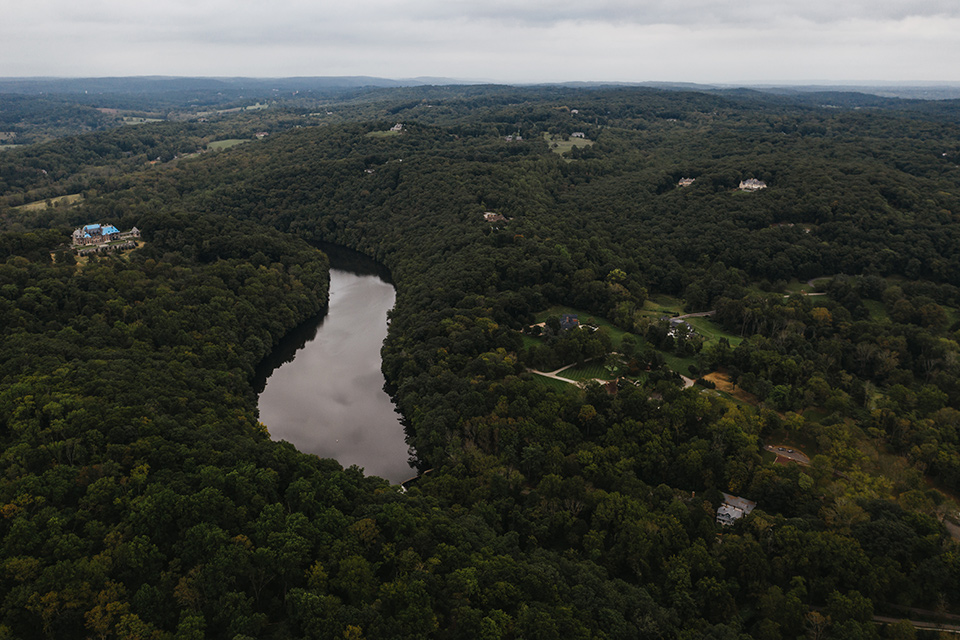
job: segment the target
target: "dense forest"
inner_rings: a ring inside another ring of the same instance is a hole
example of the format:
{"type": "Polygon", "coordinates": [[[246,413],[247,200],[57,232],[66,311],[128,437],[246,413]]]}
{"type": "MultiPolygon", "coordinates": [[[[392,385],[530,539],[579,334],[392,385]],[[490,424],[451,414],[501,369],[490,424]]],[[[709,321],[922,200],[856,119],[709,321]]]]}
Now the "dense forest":
{"type": "Polygon", "coordinates": [[[945,622],[960,611],[960,547],[957,542],[960,477],[960,135],[956,102],[901,101],[845,94],[798,98],[743,92],[722,94],[619,88],[424,87],[376,90],[202,122],[145,124],[55,140],[0,153],[0,594],[0,637],[99,638],[922,638],[907,620],[881,625],[874,616],[945,622]],[[257,417],[253,370],[283,335],[326,304],[328,262],[316,246],[324,241],[358,250],[389,267],[398,292],[381,358],[389,390],[403,416],[420,479],[407,490],[273,441],[257,417]],[[141,247],[123,253],[76,257],[67,245],[72,229],[93,221],[142,230],[141,247]],[[607,383],[556,384],[538,373],[568,366],[606,371],[607,383]],[[716,522],[724,491],[757,502],[753,512],[728,527],[716,522]],[[221,151],[200,153],[211,140],[248,137],[270,134],[221,151]],[[765,444],[802,449],[810,458],[797,464],[768,451],[765,444]],[[579,314],[584,328],[563,329],[560,314],[579,314]],[[766,184],[754,193],[737,188],[751,177],[766,184]],[[678,325],[676,315],[711,313],[678,325]]]}

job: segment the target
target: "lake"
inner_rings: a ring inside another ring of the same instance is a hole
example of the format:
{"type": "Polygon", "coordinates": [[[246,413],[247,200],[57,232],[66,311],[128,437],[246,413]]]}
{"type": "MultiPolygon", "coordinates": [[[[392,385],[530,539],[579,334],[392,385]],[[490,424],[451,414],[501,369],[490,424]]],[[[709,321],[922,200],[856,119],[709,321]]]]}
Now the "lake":
{"type": "Polygon", "coordinates": [[[378,475],[396,484],[413,476],[403,427],[393,402],[383,389],[380,350],[387,331],[387,313],[394,305],[395,291],[384,268],[361,255],[341,248],[324,246],[323,250],[331,257],[329,308],[324,315],[311,319],[290,333],[260,366],[256,388],[262,388],[259,398],[260,421],[265,424],[273,440],[286,440],[303,452],[336,459],[342,466],[358,465],[369,475],[378,475]]]}

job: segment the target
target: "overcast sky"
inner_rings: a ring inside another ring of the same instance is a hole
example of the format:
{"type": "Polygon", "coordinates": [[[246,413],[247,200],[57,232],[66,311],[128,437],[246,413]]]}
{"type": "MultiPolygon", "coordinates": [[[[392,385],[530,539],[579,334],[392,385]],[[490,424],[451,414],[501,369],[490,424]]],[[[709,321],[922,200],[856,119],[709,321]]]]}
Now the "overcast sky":
{"type": "Polygon", "coordinates": [[[670,81],[736,83],[793,82],[960,81],[960,0],[561,0],[153,0],[0,0],[4,36],[0,40],[0,76],[110,76],[114,75],[287,76],[367,75],[396,78],[432,76],[512,82],[567,81],[670,81]]]}

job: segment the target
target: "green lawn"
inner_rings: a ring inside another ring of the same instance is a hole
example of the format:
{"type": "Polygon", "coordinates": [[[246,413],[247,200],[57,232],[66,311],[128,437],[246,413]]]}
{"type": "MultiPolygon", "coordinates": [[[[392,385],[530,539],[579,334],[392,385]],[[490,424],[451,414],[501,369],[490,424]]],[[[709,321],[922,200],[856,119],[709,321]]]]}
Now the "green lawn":
{"type": "Polygon", "coordinates": [[[664,316],[672,316],[684,314],[683,303],[681,299],[665,295],[653,295],[645,301],[641,313],[646,316],[656,318],[664,316]]]}
{"type": "Polygon", "coordinates": [[[731,346],[735,347],[741,343],[743,338],[727,332],[718,324],[714,322],[708,317],[693,317],[685,320],[701,335],[705,338],[705,344],[710,344],[716,342],[722,337],[726,337],[731,346]]]}
{"type": "Polygon", "coordinates": [[[540,339],[525,334],[521,334],[522,344],[523,342],[523,348],[527,349],[534,346],[541,344],[540,339]]]}
{"type": "Polygon", "coordinates": [[[390,137],[399,135],[400,133],[399,131],[391,130],[385,131],[371,131],[366,134],[367,137],[390,137]]]}
{"type": "Polygon", "coordinates": [[[83,199],[82,194],[71,194],[67,195],[33,202],[18,206],[12,208],[21,211],[28,211],[41,210],[48,207],[48,200],[51,206],[69,206],[83,199]]]}
{"type": "Polygon", "coordinates": [[[580,147],[581,149],[592,145],[594,141],[584,138],[574,138],[572,137],[567,140],[563,140],[561,136],[544,133],[542,137],[547,141],[550,148],[553,152],[561,155],[569,151],[575,146],[580,147]]]}
{"type": "MultiPolygon", "coordinates": [[[[642,337],[634,335],[616,327],[605,319],[587,314],[574,308],[565,306],[554,306],[535,314],[536,321],[541,322],[550,317],[569,313],[577,315],[581,325],[589,324],[598,326],[606,330],[611,339],[612,350],[619,351],[623,338],[627,335],[632,335],[636,341],[638,349],[642,350],[650,346],[642,337]]],[[[690,377],[689,365],[697,363],[694,358],[677,356],[671,353],[660,351],[668,367],[684,376],[690,377]]],[[[591,374],[583,373],[580,377],[574,378],[571,373],[574,369],[565,370],[560,375],[573,379],[602,378],[608,378],[606,371],[603,367],[603,363],[598,361],[596,365],[601,372],[595,371],[591,374]]],[[[734,337],[726,334],[717,326],[713,324],[713,332],[718,335],[727,335],[729,339],[734,337]]],[[[525,347],[528,344],[526,340],[536,340],[525,335],[525,347]]],[[[588,363],[584,366],[591,366],[595,363],[588,363]]],[[[666,301],[660,299],[661,304],[666,301]]]]}
{"type": "Polygon", "coordinates": [[[226,139],[224,140],[214,141],[207,144],[207,148],[210,150],[218,150],[227,149],[249,141],[245,139],[226,139]]]}
{"type": "Polygon", "coordinates": [[[601,360],[597,360],[585,363],[578,367],[572,367],[557,374],[561,377],[577,381],[597,379],[601,379],[608,380],[612,379],[601,360]]]}
{"type": "MultiPolygon", "coordinates": [[[[545,321],[548,317],[569,314],[577,315],[581,325],[594,325],[605,329],[610,337],[614,350],[618,350],[624,336],[628,335],[628,332],[618,328],[605,319],[587,314],[579,310],[570,307],[562,306],[553,306],[534,315],[537,323],[545,321]]],[[[643,339],[637,336],[634,336],[639,343],[643,344],[643,339]]]]}
{"type": "Polygon", "coordinates": [[[568,383],[541,375],[533,374],[533,380],[539,384],[552,389],[563,392],[572,387],[572,385],[568,383]]]}
{"type": "Polygon", "coordinates": [[[696,365],[696,359],[689,357],[681,357],[671,353],[661,351],[665,362],[668,367],[675,372],[687,377],[692,377],[689,368],[690,365],[696,365]]]}
{"type": "Polygon", "coordinates": [[[882,322],[890,322],[890,319],[882,302],[866,299],[862,299],[862,303],[869,312],[871,321],[882,322]]]}
{"type": "Polygon", "coordinates": [[[126,116],[122,118],[124,124],[140,124],[149,123],[162,122],[165,120],[158,118],[151,118],[131,116],[126,116]]]}
{"type": "Polygon", "coordinates": [[[785,292],[789,294],[796,293],[804,293],[802,292],[810,293],[814,291],[814,288],[808,285],[807,282],[801,282],[796,279],[792,279],[787,285],[785,292]]]}

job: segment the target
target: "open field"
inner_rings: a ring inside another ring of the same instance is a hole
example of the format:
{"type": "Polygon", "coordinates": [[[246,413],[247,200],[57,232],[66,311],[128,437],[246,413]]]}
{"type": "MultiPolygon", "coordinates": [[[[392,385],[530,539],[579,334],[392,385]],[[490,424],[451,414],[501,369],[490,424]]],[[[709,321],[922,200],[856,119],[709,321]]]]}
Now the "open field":
{"type": "Polygon", "coordinates": [[[656,318],[664,316],[670,316],[681,315],[684,313],[682,300],[671,296],[663,295],[653,295],[645,301],[641,314],[645,316],[656,318]]]}
{"type": "Polygon", "coordinates": [[[815,289],[806,282],[801,282],[796,279],[792,279],[787,285],[785,292],[789,294],[796,293],[812,293],[815,289]]]}
{"type": "MultiPolygon", "coordinates": [[[[542,322],[548,317],[566,314],[572,314],[577,315],[581,325],[595,325],[606,330],[611,339],[611,343],[614,350],[618,350],[623,338],[629,333],[618,328],[605,319],[590,315],[571,307],[561,306],[553,306],[544,311],[538,312],[535,316],[537,322],[542,322]]],[[[637,339],[638,343],[642,343],[643,339],[638,336],[633,336],[637,339]]]]}
{"type": "Polygon", "coordinates": [[[249,141],[245,139],[226,139],[224,140],[214,141],[207,144],[207,148],[210,150],[218,150],[227,149],[249,141]]]}
{"type": "Polygon", "coordinates": [[[150,118],[134,116],[123,116],[123,124],[139,124],[159,122],[163,122],[164,120],[160,118],[150,118]]]}
{"type": "Polygon", "coordinates": [[[727,374],[722,372],[714,372],[702,377],[716,384],[716,389],[737,399],[744,403],[756,406],[759,402],[758,398],[754,395],[734,385],[733,382],[727,374]]]}
{"type": "Polygon", "coordinates": [[[743,338],[727,332],[723,328],[708,317],[692,317],[685,320],[701,335],[705,338],[705,344],[715,343],[722,337],[727,338],[731,346],[735,347],[741,343],[743,338]]]}
{"type": "Polygon", "coordinates": [[[866,299],[862,299],[861,301],[864,307],[869,311],[871,320],[881,322],[890,322],[890,318],[882,302],[866,299]]]}
{"type": "Polygon", "coordinates": [[[561,155],[569,151],[575,146],[580,147],[581,149],[592,145],[594,141],[584,138],[574,138],[572,137],[567,140],[563,140],[561,136],[552,135],[544,132],[544,138],[548,143],[550,148],[553,152],[561,155]]]}
{"type": "Polygon", "coordinates": [[[561,372],[557,376],[577,381],[599,379],[608,380],[612,379],[604,366],[602,361],[597,360],[595,361],[587,362],[578,367],[572,367],[561,372]]]}
{"type": "Polygon", "coordinates": [[[399,131],[391,130],[385,131],[372,131],[367,133],[366,136],[374,138],[385,137],[391,137],[399,135],[400,133],[399,131]]]}
{"type": "Polygon", "coordinates": [[[45,209],[49,206],[67,206],[75,204],[83,199],[82,194],[72,194],[63,196],[37,201],[14,207],[13,209],[21,211],[32,211],[45,209]]]}
{"type": "Polygon", "coordinates": [[[571,387],[571,384],[559,380],[541,375],[533,374],[533,380],[539,384],[558,391],[564,391],[571,387]]]}

